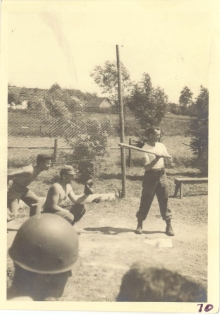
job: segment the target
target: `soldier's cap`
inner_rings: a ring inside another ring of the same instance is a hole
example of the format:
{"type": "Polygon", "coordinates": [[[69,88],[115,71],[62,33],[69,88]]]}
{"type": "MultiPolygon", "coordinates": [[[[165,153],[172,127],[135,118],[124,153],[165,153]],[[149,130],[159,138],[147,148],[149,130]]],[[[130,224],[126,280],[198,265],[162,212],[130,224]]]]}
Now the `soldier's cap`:
{"type": "Polygon", "coordinates": [[[77,173],[73,170],[75,169],[70,165],[66,165],[61,169],[60,174],[61,176],[65,174],[69,174],[74,175],[77,173]]]}

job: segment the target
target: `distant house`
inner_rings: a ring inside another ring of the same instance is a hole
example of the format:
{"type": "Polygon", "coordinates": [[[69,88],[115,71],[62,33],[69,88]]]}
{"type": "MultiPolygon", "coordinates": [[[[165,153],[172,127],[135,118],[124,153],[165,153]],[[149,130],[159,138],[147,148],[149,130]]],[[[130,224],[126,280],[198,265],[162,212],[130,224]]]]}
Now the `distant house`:
{"type": "Polygon", "coordinates": [[[110,110],[112,107],[112,105],[110,101],[107,97],[93,97],[86,102],[85,107],[87,110],[93,112],[91,111],[97,112],[106,110],[110,110]]]}
{"type": "Polygon", "coordinates": [[[17,104],[17,105],[13,102],[10,103],[12,104],[8,104],[8,108],[14,109],[17,110],[22,110],[27,109],[28,105],[28,104],[27,100],[23,100],[21,104],[17,104]]]}

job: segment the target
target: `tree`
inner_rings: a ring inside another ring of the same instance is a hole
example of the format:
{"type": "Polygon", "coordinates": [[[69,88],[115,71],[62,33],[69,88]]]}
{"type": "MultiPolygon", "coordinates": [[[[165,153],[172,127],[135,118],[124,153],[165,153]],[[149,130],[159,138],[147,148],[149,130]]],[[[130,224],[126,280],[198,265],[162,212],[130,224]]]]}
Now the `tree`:
{"type": "Polygon", "coordinates": [[[75,100],[72,98],[67,90],[62,90],[58,84],[54,84],[47,93],[44,98],[46,106],[49,111],[50,115],[53,119],[51,120],[52,124],[51,128],[54,136],[58,136],[60,135],[63,137],[70,138],[75,137],[79,132],[80,134],[81,123],[84,118],[83,115],[82,107],[77,104],[75,100]]]}
{"type": "Polygon", "coordinates": [[[8,104],[13,104],[11,103],[18,104],[19,104],[20,100],[20,96],[19,93],[13,93],[9,92],[8,95],[8,104]]]}
{"type": "Polygon", "coordinates": [[[68,112],[74,113],[74,115],[78,115],[78,116],[82,114],[83,106],[84,105],[83,101],[79,100],[79,98],[72,96],[70,91],[66,89],[61,89],[61,87],[56,83],[52,85],[48,92],[49,97],[53,100],[62,102],[66,108],[68,112]]]}
{"type": "Polygon", "coordinates": [[[193,94],[190,89],[186,86],[185,86],[180,93],[179,102],[180,106],[187,107],[191,106],[192,104],[192,98],[193,94]]]}
{"type": "MultiPolygon", "coordinates": [[[[97,85],[101,88],[101,92],[103,93],[107,93],[109,94],[109,98],[113,105],[116,106],[118,105],[118,75],[116,62],[112,61],[106,61],[104,65],[105,66],[96,66],[90,74],[90,75],[94,80],[97,85]]],[[[131,87],[130,75],[128,71],[123,64],[122,62],[121,65],[121,69],[122,87],[122,91],[124,96],[125,96],[129,93],[130,85],[131,87]]]]}
{"type": "Polygon", "coordinates": [[[49,111],[45,103],[44,99],[40,99],[34,98],[32,100],[28,101],[28,108],[29,110],[34,111],[36,112],[38,116],[42,117],[45,116],[49,116],[49,111]]]}
{"type": "Polygon", "coordinates": [[[171,103],[168,103],[167,109],[173,114],[177,115],[181,115],[182,114],[181,109],[181,108],[178,104],[170,102],[171,103]]]}
{"type": "Polygon", "coordinates": [[[131,95],[127,101],[127,105],[134,114],[138,120],[141,126],[143,132],[142,136],[146,137],[146,131],[149,126],[154,125],[159,125],[161,122],[166,112],[166,108],[168,100],[168,97],[160,87],[153,88],[150,76],[144,72],[142,79],[139,83],[134,84],[131,91],[131,95]]]}
{"type": "Polygon", "coordinates": [[[190,131],[192,138],[190,146],[196,158],[197,166],[204,175],[208,175],[208,131],[209,99],[209,94],[208,89],[200,85],[200,93],[196,99],[194,106],[194,113],[195,117],[191,118],[190,131]]]}

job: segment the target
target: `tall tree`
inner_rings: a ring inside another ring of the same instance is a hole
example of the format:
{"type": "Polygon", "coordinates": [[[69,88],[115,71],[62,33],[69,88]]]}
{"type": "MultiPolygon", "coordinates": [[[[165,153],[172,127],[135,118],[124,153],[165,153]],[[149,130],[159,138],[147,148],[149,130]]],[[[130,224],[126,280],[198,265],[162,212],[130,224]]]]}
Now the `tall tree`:
{"type": "Polygon", "coordinates": [[[208,132],[209,100],[209,93],[207,88],[200,86],[200,93],[196,99],[194,106],[193,104],[194,110],[194,115],[196,116],[191,119],[190,131],[192,136],[191,147],[193,151],[196,158],[197,165],[200,170],[204,175],[208,175],[208,132]]]}
{"type": "Polygon", "coordinates": [[[77,105],[74,99],[72,98],[67,90],[62,90],[58,84],[54,84],[49,90],[46,94],[44,98],[45,103],[51,117],[56,119],[52,121],[53,123],[52,130],[55,135],[61,135],[67,137],[73,137],[79,133],[80,133],[80,128],[83,118],[83,114],[82,107],[77,105]]]}
{"type": "Polygon", "coordinates": [[[166,112],[166,108],[168,100],[168,98],[163,89],[159,87],[154,88],[151,81],[150,74],[144,73],[141,81],[133,85],[131,92],[131,96],[127,99],[127,105],[134,114],[138,120],[141,126],[143,132],[142,136],[145,136],[146,131],[149,126],[154,125],[159,125],[161,122],[166,112]]]}
{"type": "Polygon", "coordinates": [[[192,98],[193,94],[190,89],[186,86],[185,86],[180,93],[179,102],[180,106],[187,107],[191,106],[192,104],[192,98]]]}
{"type": "Polygon", "coordinates": [[[18,104],[19,104],[20,100],[20,96],[19,93],[13,93],[9,92],[8,95],[8,104],[13,104],[11,103],[18,104]]]}
{"type": "MultiPolygon", "coordinates": [[[[106,61],[103,66],[97,66],[91,71],[90,75],[94,80],[97,85],[101,88],[101,92],[103,93],[107,93],[113,105],[117,105],[118,103],[118,86],[117,67],[116,62],[112,61],[106,61]]],[[[122,91],[124,96],[125,96],[129,93],[130,85],[131,87],[130,75],[128,71],[123,64],[122,62],[121,65],[121,69],[122,87],[122,91]]]]}

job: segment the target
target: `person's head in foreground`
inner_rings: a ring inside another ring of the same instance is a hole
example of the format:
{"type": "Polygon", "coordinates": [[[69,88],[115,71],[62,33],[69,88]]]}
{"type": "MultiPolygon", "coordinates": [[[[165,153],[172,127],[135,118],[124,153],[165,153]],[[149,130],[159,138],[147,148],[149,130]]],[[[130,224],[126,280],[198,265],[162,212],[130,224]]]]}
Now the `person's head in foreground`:
{"type": "Polygon", "coordinates": [[[176,272],[173,272],[169,270],[151,267],[149,268],[143,263],[136,263],[131,266],[129,271],[125,273],[123,277],[119,293],[117,297],[118,302],[207,302],[207,294],[205,289],[198,284],[194,282],[190,281],[176,272]]]}
{"type": "Polygon", "coordinates": [[[24,222],[18,231],[9,252],[10,256],[14,262],[15,271],[11,288],[8,291],[7,299],[15,299],[19,297],[29,297],[33,300],[38,301],[42,301],[49,297],[57,298],[62,296],[68,277],[72,275],[71,270],[78,259],[78,236],[75,230],[65,219],[53,214],[42,214],[33,216],[24,222]]]}

